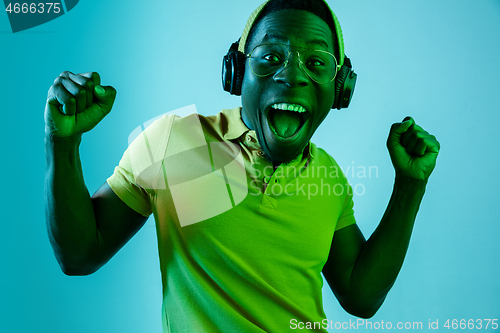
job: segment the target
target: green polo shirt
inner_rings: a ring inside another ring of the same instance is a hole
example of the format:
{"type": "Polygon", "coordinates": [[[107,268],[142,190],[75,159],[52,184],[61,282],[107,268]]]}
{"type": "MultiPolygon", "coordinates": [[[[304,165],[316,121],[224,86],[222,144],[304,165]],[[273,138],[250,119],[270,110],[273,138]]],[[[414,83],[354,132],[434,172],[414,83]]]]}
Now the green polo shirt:
{"type": "Polygon", "coordinates": [[[155,215],[163,290],[163,303],[162,312],[164,332],[294,332],[292,322],[320,322],[326,318],[323,309],[321,271],[328,257],[334,231],[355,223],[351,187],[335,160],[323,150],[310,142],[296,159],[275,169],[263,156],[254,130],[249,130],[241,120],[241,107],[223,111],[214,116],[191,115],[180,117],[171,114],[161,117],[144,130],[129,146],[108,182],[113,191],[130,207],[144,216],[155,215]]]}

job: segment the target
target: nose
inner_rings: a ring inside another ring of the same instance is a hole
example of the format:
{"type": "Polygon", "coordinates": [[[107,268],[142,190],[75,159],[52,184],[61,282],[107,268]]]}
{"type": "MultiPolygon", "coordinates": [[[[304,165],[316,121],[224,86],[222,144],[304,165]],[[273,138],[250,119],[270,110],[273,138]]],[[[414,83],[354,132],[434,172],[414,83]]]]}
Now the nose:
{"type": "Polygon", "coordinates": [[[309,78],[305,72],[301,69],[300,63],[299,56],[297,52],[290,52],[286,60],[281,69],[277,71],[273,77],[274,81],[278,83],[283,83],[290,87],[302,86],[306,86],[309,82],[309,78]],[[296,57],[292,56],[296,53],[296,57]]]}

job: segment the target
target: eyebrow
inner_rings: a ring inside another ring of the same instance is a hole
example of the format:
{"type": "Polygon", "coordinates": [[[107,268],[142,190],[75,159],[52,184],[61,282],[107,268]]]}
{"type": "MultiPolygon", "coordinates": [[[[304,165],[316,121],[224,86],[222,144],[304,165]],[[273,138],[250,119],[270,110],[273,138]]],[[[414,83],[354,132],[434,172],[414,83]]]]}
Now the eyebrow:
{"type": "MultiPolygon", "coordinates": [[[[262,42],[268,41],[271,40],[277,40],[283,42],[288,42],[289,40],[288,38],[280,34],[266,33],[262,40],[262,42]]],[[[330,48],[329,47],[326,41],[322,39],[314,39],[306,41],[308,42],[305,43],[309,45],[314,45],[323,47],[326,49],[330,48]]]]}

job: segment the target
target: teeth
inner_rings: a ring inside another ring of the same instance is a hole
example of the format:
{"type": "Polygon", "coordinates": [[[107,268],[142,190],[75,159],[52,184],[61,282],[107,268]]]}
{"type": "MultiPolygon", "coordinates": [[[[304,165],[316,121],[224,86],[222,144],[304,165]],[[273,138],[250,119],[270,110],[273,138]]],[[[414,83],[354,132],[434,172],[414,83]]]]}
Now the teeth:
{"type": "Polygon", "coordinates": [[[306,110],[303,106],[295,104],[282,103],[278,103],[271,106],[273,108],[288,111],[292,111],[301,113],[306,112],[306,110]]]}

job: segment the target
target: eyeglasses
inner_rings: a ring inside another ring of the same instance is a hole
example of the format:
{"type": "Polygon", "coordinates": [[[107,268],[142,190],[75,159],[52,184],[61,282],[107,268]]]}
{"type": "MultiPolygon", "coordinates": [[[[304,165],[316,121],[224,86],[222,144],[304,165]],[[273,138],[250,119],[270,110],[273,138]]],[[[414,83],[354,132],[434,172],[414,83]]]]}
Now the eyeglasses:
{"type": "Polygon", "coordinates": [[[262,44],[255,47],[250,54],[246,56],[249,60],[249,65],[251,70],[256,76],[263,77],[276,73],[281,67],[286,68],[289,63],[291,53],[298,53],[299,67],[314,81],[320,84],[326,84],[333,81],[340,66],[337,63],[335,56],[329,52],[321,50],[305,49],[302,51],[291,51],[289,45],[277,44],[262,44]]]}

